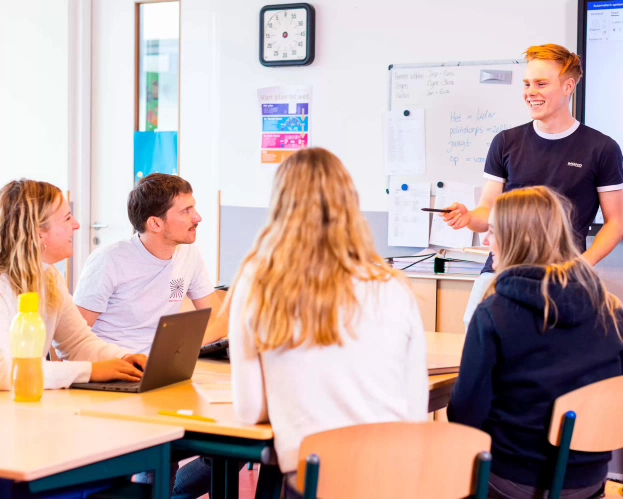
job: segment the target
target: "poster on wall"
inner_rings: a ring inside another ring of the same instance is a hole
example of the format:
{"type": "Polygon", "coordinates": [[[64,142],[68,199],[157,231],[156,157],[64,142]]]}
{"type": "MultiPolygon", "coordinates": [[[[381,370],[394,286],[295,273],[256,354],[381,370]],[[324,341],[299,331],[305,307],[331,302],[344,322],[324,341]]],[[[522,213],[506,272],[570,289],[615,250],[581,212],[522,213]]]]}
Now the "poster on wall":
{"type": "Polygon", "coordinates": [[[304,85],[296,86],[286,86],[270,87],[258,89],[258,96],[261,112],[262,125],[261,132],[261,165],[278,165],[297,151],[310,146],[310,107],[312,91],[312,87],[304,85]]]}

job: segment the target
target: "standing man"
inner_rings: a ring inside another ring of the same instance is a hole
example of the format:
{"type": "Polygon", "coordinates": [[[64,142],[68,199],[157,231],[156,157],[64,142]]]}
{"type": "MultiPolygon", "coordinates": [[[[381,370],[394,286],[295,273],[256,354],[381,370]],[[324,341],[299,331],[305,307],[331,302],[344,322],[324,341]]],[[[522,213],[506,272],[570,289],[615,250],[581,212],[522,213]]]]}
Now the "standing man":
{"type": "MultiPolygon", "coordinates": [[[[487,156],[484,172],[485,182],[478,206],[470,212],[463,204],[455,203],[449,207],[453,212],[442,215],[447,224],[456,230],[466,227],[475,232],[487,232],[489,214],[496,200],[503,192],[527,186],[542,185],[552,188],[569,199],[574,206],[572,223],[576,233],[578,246],[584,251],[584,257],[592,266],[608,255],[623,238],[623,158],[620,147],[613,139],[580,123],[571,115],[570,100],[583,73],[579,57],[562,46],[550,44],[530,47],[526,52],[527,65],[524,82],[524,99],[530,111],[532,122],[504,131],[494,137],[487,156]],[[589,227],[600,205],[604,216],[604,225],[590,248],[586,251],[586,239],[589,227]]],[[[474,311],[494,277],[490,255],[481,275],[476,281],[464,317],[467,327],[474,311]]]]}
{"type": "Polygon", "coordinates": [[[118,242],[93,252],[87,260],[73,298],[81,313],[95,334],[104,340],[146,355],[150,350],[160,316],[180,313],[184,298],[188,295],[197,310],[212,307],[213,311],[204,339],[204,344],[226,335],[227,319],[218,315],[221,303],[208,276],[207,269],[198,249],[194,244],[197,228],[202,219],[196,209],[191,184],[176,175],[152,174],[142,179],[130,194],[128,200],[128,216],[136,232],[129,240],[118,242]]]}

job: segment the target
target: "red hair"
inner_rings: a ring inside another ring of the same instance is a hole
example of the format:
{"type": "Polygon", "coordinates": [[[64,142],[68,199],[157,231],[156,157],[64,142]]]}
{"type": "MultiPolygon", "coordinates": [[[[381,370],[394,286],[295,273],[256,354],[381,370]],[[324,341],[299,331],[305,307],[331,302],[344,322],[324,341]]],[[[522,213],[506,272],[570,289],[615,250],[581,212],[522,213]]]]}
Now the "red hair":
{"type": "Polygon", "coordinates": [[[556,44],[545,44],[547,45],[532,46],[527,49],[525,53],[525,57],[528,62],[536,59],[547,60],[552,60],[563,66],[559,76],[561,77],[565,75],[574,79],[575,83],[578,84],[583,74],[580,57],[576,54],[571,52],[564,47],[556,44]]]}

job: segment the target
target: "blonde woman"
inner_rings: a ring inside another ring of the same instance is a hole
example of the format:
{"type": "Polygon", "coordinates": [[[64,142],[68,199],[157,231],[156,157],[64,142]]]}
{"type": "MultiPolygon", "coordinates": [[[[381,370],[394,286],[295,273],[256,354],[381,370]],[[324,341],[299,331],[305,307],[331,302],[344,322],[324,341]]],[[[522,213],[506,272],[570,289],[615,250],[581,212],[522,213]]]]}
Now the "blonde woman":
{"type": "Polygon", "coordinates": [[[53,346],[60,358],[70,362],[44,362],[45,389],[68,388],[74,382],[125,380],[129,381],[139,381],[143,373],[134,365],[144,368],[147,357],[143,355],[134,355],[127,350],[104,342],[94,335],[73,303],[61,276],[53,265],[73,255],[72,237],[79,225],[72,215],[68,204],[58,188],[48,183],[22,179],[8,183],[0,191],[0,390],[10,390],[11,351],[10,346],[10,322],[17,312],[17,295],[28,292],[38,292],[42,298],[41,313],[46,326],[47,334],[45,353],[53,346]]]}
{"type": "Polygon", "coordinates": [[[279,167],[274,183],[269,221],[243,264],[232,291],[229,333],[235,408],[240,420],[251,424],[271,420],[280,467],[283,473],[295,472],[300,442],[309,434],[344,426],[389,421],[422,421],[427,419],[428,391],[425,338],[417,304],[405,278],[388,266],[376,252],[368,226],[359,208],[358,196],[351,178],[338,158],[324,149],[307,149],[294,154],[279,167]]]}
{"type": "MultiPolygon", "coordinates": [[[[497,199],[489,219],[489,230],[486,240],[492,251],[494,269],[498,272],[485,300],[477,307],[468,329],[458,381],[452,393],[448,413],[450,420],[483,429],[492,436],[492,477],[489,497],[521,499],[544,497],[552,479],[555,450],[546,440],[553,403],[557,397],[588,384],[622,374],[623,346],[621,339],[622,319],[620,302],[609,294],[591,266],[585,261],[575,243],[569,216],[568,201],[543,186],[510,191],[497,199]]],[[[586,454],[572,451],[565,480],[563,497],[582,499],[599,496],[606,475],[610,453],[586,454]]]]}

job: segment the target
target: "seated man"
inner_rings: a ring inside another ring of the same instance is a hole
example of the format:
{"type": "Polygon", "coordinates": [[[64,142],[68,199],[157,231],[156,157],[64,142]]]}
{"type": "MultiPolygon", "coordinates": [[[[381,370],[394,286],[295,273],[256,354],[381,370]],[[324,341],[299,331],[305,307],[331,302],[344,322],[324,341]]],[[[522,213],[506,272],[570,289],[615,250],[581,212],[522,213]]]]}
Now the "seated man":
{"type": "Polygon", "coordinates": [[[196,309],[212,307],[212,316],[204,338],[205,345],[226,335],[227,319],[218,315],[221,303],[208,276],[207,269],[198,249],[194,244],[198,225],[202,218],[196,210],[191,184],[176,175],[152,174],[142,179],[130,194],[128,200],[128,216],[137,233],[128,240],[118,242],[93,252],[87,260],[73,298],[81,313],[95,334],[105,341],[145,354],[149,353],[160,316],[180,313],[184,298],[188,295],[196,309]]]}
{"type": "MultiPolygon", "coordinates": [[[[128,200],[128,216],[136,232],[132,238],[109,245],[92,253],[86,263],[73,298],[79,310],[95,334],[104,340],[140,353],[149,353],[160,317],[180,312],[184,298],[188,295],[196,309],[212,308],[211,319],[202,343],[207,344],[227,335],[227,316],[218,317],[221,302],[208,276],[207,269],[198,249],[194,244],[198,225],[202,219],[196,209],[191,185],[180,177],[162,174],[152,174],[142,179],[130,194],[128,200]]],[[[183,467],[176,475],[173,495],[188,494],[198,496],[210,492],[211,467],[207,458],[199,458],[183,467]]],[[[150,480],[142,474],[138,481],[150,480]]]]}

